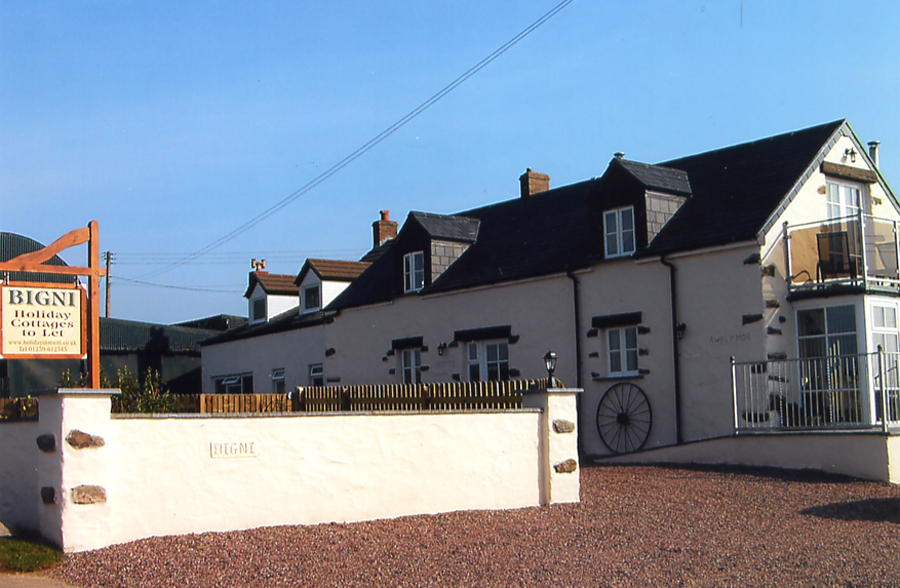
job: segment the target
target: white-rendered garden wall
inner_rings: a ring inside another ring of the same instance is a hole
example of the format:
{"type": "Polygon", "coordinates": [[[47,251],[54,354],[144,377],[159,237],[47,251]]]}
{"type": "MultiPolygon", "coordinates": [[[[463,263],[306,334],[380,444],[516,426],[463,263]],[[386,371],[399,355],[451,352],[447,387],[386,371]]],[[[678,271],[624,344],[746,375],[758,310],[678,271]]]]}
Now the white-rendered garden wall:
{"type": "Polygon", "coordinates": [[[21,459],[0,458],[1,472],[19,482],[10,486],[10,506],[0,509],[1,523],[35,529],[70,553],[151,536],[245,529],[262,526],[355,521],[458,510],[516,508],[579,500],[575,390],[539,391],[525,395],[525,410],[439,413],[233,416],[219,417],[206,415],[110,416],[108,391],[62,390],[40,397],[40,422],[0,427],[2,439],[21,451],[21,459]],[[52,433],[56,440],[54,450],[36,450],[35,437],[52,433]]]}

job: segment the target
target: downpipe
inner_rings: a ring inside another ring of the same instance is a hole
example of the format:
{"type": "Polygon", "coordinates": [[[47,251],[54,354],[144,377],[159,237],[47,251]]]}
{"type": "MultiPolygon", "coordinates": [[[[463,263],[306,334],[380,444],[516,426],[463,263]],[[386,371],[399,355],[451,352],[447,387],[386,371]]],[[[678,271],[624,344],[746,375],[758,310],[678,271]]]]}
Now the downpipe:
{"type": "Polygon", "coordinates": [[[681,391],[680,373],[679,324],[677,308],[676,268],[674,264],[666,259],[664,254],[660,258],[660,262],[669,269],[672,328],[673,362],[676,437],[677,443],[680,445],[684,443],[682,431],[682,414],[681,391]]]}

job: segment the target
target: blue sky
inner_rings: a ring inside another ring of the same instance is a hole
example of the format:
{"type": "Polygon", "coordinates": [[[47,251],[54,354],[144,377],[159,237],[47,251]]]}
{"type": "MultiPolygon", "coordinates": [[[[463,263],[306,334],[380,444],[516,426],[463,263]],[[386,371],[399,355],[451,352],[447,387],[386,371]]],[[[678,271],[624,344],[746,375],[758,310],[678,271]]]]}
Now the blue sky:
{"type": "MultiPolygon", "coordinates": [[[[631,2],[575,0],[537,30],[377,146],[264,221],[190,263],[169,267],[163,263],[203,249],[290,195],[382,132],[557,5],[559,0],[523,0],[518,2],[351,0],[326,2],[0,1],[0,230],[27,235],[46,244],[93,219],[99,220],[102,251],[113,251],[112,316],[169,323],[219,313],[246,314],[245,290],[251,257],[267,258],[269,272],[296,273],[306,257],[357,259],[371,246],[371,224],[385,208],[401,223],[410,210],[450,213],[517,196],[519,175],[528,167],[550,175],[552,187],[602,174],[614,151],[625,151],[629,159],[652,163],[847,117],[861,139],[882,141],[881,170],[896,188],[900,179],[900,3],[881,1],[794,0],[650,0],[631,2]]],[[[85,264],[86,246],[62,255],[71,264],[85,264]]]]}

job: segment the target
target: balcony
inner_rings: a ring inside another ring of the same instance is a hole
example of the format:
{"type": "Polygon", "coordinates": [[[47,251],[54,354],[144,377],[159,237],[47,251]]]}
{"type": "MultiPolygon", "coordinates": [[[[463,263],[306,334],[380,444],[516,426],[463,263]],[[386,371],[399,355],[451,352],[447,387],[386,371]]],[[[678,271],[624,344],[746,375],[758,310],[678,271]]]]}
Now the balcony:
{"type": "Polygon", "coordinates": [[[898,221],[861,214],[856,215],[795,225],[784,224],[785,257],[789,291],[793,293],[826,289],[849,288],[864,291],[900,291],[900,247],[898,243],[898,221]]]}
{"type": "Polygon", "coordinates": [[[900,429],[900,353],[879,352],[865,354],[753,362],[732,362],[732,379],[734,399],[734,428],[737,433],[797,430],[878,430],[887,431],[900,429]]]}

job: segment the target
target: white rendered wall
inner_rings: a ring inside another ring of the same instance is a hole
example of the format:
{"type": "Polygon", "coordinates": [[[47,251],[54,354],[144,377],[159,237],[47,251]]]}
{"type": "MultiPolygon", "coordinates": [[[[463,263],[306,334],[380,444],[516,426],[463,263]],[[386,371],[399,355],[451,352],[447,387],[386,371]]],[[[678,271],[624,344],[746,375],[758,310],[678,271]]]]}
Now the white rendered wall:
{"type": "MultiPolygon", "coordinates": [[[[30,489],[17,490],[15,507],[38,505],[36,520],[43,535],[70,553],[151,536],[244,529],[262,526],[363,520],[458,510],[516,508],[579,500],[577,433],[572,424],[575,413],[575,389],[531,393],[528,397],[535,407],[520,410],[440,413],[234,416],[218,417],[203,415],[109,416],[110,396],[89,390],[68,390],[41,397],[41,428],[57,437],[57,450],[39,456],[29,464],[1,462],[8,469],[38,467],[30,489]],[[40,487],[53,488],[55,499],[41,505],[40,487]],[[77,430],[91,442],[85,445],[67,440],[77,430]],[[93,491],[86,501],[82,493],[86,487],[93,491]]],[[[17,427],[19,434],[10,445],[18,447],[33,441],[34,428],[17,427]]]]}
{"type": "Polygon", "coordinates": [[[221,376],[251,372],[253,376],[255,393],[272,393],[271,377],[274,369],[285,369],[285,389],[289,391],[298,386],[308,386],[308,365],[325,361],[324,324],[302,329],[282,332],[264,336],[205,346],[202,349],[203,393],[215,393],[213,378],[221,376]]]}
{"type": "Polygon", "coordinates": [[[438,349],[440,343],[450,344],[454,337],[454,331],[509,324],[517,340],[509,345],[509,368],[519,370],[521,379],[543,378],[547,375],[542,358],[549,348],[559,356],[556,376],[569,386],[575,386],[575,336],[572,282],[564,276],[545,279],[424,297],[416,295],[399,297],[390,303],[345,310],[326,329],[326,346],[336,352],[326,359],[325,372],[329,379],[338,378],[341,385],[402,383],[401,353],[391,353],[392,340],[421,336],[428,350],[422,353],[422,364],[429,368],[421,374],[424,382],[450,382],[455,374],[464,382],[467,378],[466,344],[462,343],[455,347],[448,347],[442,355],[438,349]]]}

